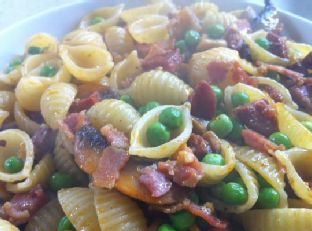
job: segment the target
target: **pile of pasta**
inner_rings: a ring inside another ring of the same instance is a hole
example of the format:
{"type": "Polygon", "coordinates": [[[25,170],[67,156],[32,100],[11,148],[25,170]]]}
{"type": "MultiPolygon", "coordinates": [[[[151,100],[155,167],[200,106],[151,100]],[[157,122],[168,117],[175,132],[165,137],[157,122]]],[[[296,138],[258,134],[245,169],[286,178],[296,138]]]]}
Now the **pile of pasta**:
{"type": "Polygon", "coordinates": [[[312,117],[312,90],[309,78],[312,68],[312,46],[295,42],[281,34],[281,24],[270,1],[258,15],[250,9],[227,12],[221,11],[217,5],[209,2],[200,2],[181,7],[176,6],[169,0],[163,0],[132,8],[121,5],[99,8],[82,18],[79,26],[60,40],[46,33],[34,34],[26,44],[24,54],[13,59],[0,75],[0,230],[50,231],[75,230],[105,231],[116,230],[184,231],[189,230],[303,231],[312,230],[312,117]]]}

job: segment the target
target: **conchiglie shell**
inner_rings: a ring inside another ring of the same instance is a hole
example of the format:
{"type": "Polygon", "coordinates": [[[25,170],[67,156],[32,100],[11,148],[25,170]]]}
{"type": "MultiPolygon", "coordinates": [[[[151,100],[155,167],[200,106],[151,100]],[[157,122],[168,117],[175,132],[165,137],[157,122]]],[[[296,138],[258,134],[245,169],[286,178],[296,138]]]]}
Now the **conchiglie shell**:
{"type": "Polygon", "coordinates": [[[236,162],[235,170],[237,171],[245,185],[247,190],[248,198],[246,202],[244,204],[240,205],[228,205],[220,201],[214,199],[216,208],[223,211],[233,213],[241,213],[245,212],[253,207],[257,201],[259,194],[259,187],[258,182],[256,176],[251,169],[239,161],[236,162]]]}
{"type": "Polygon", "coordinates": [[[121,4],[113,7],[106,7],[98,9],[85,16],[81,21],[80,26],[80,28],[85,29],[86,29],[104,34],[105,30],[110,27],[118,24],[120,20],[120,15],[125,5],[121,4]],[[104,18],[103,22],[98,23],[93,25],[90,25],[90,21],[93,20],[91,19],[98,16],[102,17],[104,18]]]}
{"type": "Polygon", "coordinates": [[[301,122],[306,121],[312,121],[312,116],[309,114],[305,112],[298,110],[297,110],[286,105],[285,106],[286,110],[294,117],[299,121],[301,122]]]}
{"type": "Polygon", "coordinates": [[[218,10],[219,10],[217,5],[213,3],[207,2],[200,1],[202,2],[197,2],[191,5],[191,8],[198,18],[202,19],[206,14],[208,12],[218,12],[218,10]]]}
{"type": "Polygon", "coordinates": [[[21,69],[23,77],[40,77],[44,78],[49,79],[54,82],[69,82],[71,78],[70,74],[57,54],[40,54],[38,55],[33,55],[28,57],[22,65],[22,69],[21,69]],[[41,69],[45,64],[49,64],[52,65],[58,69],[57,73],[52,77],[48,77],[42,76],[40,74],[41,69]]]}
{"type": "Polygon", "coordinates": [[[51,128],[56,129],[58,128],[58,121],[65,119],[66,116],[71,105],[72,104],[77,93],[77,89],[74,85],[66,83],[55,83],[47,88],[42,95],[40,102],[40,107],[42,115],[46,122],[51,128]]]}
{"type": "Polygon", "coordinates": [[[292,100],[292,97],[289,91],[285,86],[278,82],[270,78],[266,77],[254,77],[255,80],[256,78],[257,84],[265,84],[270,86],[282,95],[282,103],[283,103],[292,108],[297,109],[298,109],[298,105],[292,100]]]}
{"type": "Polygon", "coordinates": [[[240,217],[242,221],[244,228],[249,231],[307,231],[311,230],[312,224],[312,209],[298,209],[292,208],[290,209],[275,209],[253,210],[249,211],[246,213],[241,215],[240,217]]]}
{"type": "Polygon", "coordinates": [[[178,105],[182,104],[188,100],[188,98],[192,91],[192,89],[186,84],[176,76],[168,72],[160,70],[153,70],[151,71],[142,73],[142,74],[135,78],[131,85],[125,92],[133,98],[136,105],[140,106],[144,105],[150,101],[157,101],[162,104],[171,104],[178,105]]]}
{"type": "Polygon", "coordinates": [[[43,93],[53,82],[51,79],[43,77],[29,77],[25,78],[22,78],[17,85],[16,89],[15,90],[15,94],[17,101],[22,108],[26,110],[33,111],[40,111],[40,99],[43,93]]]}
{"type": "Polygon", "coordinates": [[[130,105],[121,100],[111,99],[106,99],[100,102],[99,102],[94,105],[88,110],[87,115],[90,120],[92,125],[98,129],[102,127],[107,124],[111,124],[120,131],[127,133],[131,131],[134,125],[140,117],[139,113],[130,105]]]}
{"type": "Polygon", "coordinates": [[[57,230],[57,228],[59,221],[64,215],[64,214],[60,205],[57,199],[53,199],[36,212],[35,214],[30,220],[25,228],[25,231],[48,231],[57,230]]]}
{"type": "Polygon", "coordinates": [[[76,30],[71,32],[64,36],[62,43],[64,45],[74,46],[81,45],[93,45],[106,49],[106,46],[101,35],[102,34],[100,34],[96,32],[90,31],[83,29],[78,29],[76,30]]]}
{"type": "Polygon", "coordinates": [[[162,9],[164,5],[164,3],[159,3],[159,2],[157,3],[144,6],[137,7],[135,8],[131,8],[123,11],[121,15],[122,20],[129,24],[143,17],[148,17],[151,15],[156,15],[160,14],[162,9]]]}
{"type": "Polygon", "coordinates": [[[5,110],[0,109],[0,129],[6,119],[9,118],[10,114],[8,111],[3,111],[5,110]]]}
{"type": "Polygon", "coordinates": [[[177,13],[178,10],[176,5],[174,4],[172,0],[149,0],[148,3],[151,4],[161,4],[163,5],[159,13],[160,14],[164,14],[168,15],[169,14],[173,14],[177,13]]]}
{"type": "Polygon", "coordinates": [[[216,61],[225,62],[224,66],[230,63],[239,61],[240,60],[239,55],[239,53],[235,50],[223,47],[218,47],[220,48],[214,48],[206,51],[195,53],[193,54],[191,59],[189,62],[189,81],[191,85],[192,86],[196,86],[196,84],[202,80],[210,81],[209,73],[207,67],[210,62],[216,61]]]}
{"type": "Polygon", "coordinates": [[[29,176],[32,169],[34,159],[34,155],[33,144],[31,139],[28,134],[18,129],[8,129],[0,132],[0,140],[4,140],[6,143],[6,147],[0,147],[0,181],[7,182],[13,182],[23,180],[29,176]],[[5,160],[11,156],[15,156],[18,154],[20,158],[24,161],[24,165],[23,169],[19,172],[15,173],[9,173],[5,172],[3,166],[5,160]]]}
{"type": "Polygon", "coordinates": [[[100,189],[94,188],[94,202],[99,223],[102,231],[129,231],[127,230],[136,231],[143,231],[147,230],[145,217],[144,217],[143,213],[134,201],[122,194],[118,192],[113,190],[100,189]]]}
{"type": "Polygon", "coordinates": [[[16,183],[9,183],[5,186],[9,192],[18,193],[24,192],[28,191],[34,187],[39,184],[42,185],[46,185],[55,169],[55,168],[51,154],[46,154],[34,168],[31,172],[29,177],[24,180],[24,181],[16,183]]]}
{"type": "Polygon", "coordinates": [[[105,33],[105,41],[108,49],[112,54],[114,58],[114,60],[122,59],[125,55],[129,54],[132,50],[135,50],[134,41],[127,30],[122,27],[115,26],[108,28],[105,33]]]}
{"type": "Polygon", "coordinates": [[[192,130],[192,121],[190,113],[190,103],[185,104],[181,106],[168,105],[157,107],[144,114],[137,122],[134,127],[131,133],[131,144],[129,150],[129,154],[148,158],[158,159],[168,157],[175,153],[182,144],[186,143],[191,134],[192,130]],[[168,142],[156,147],[151,147],[148,143],[146,133],[148,128],[152,123],[157,122],[160,114],[163,110],[170,107],[173,107],[182,111],[183,119],[183,123],[180,128],[175,131],[174,137],[168,142]]]}
{"type": "Polygon", "coordinates": [[[246,35],[244,35],[244,40],[250,49],[251,55],[253,59],[254,60],[272,64],[280,65],[285,66],[291,63],[290,62],[288,59],[279,57],[270,52],[266,50],[260,46],[252,39],[246,35]]]}
{"type": "Polygon", "coordinates": [[[3,90],[7,90],[15,86],[21,78],[22,77],[21,70],[21,65],[20,65],[15,68],[15,69],[8,73],[0,73],[0,89],[3,90]]]}
{"type": "Polygon", "coordinates": [[[202,23],[205,29],[212,25],[219,24],[223,25],[226,29],[227,28],[234,25],[234,24],[237,20],[237,18],[233,15],[229,13],[225,12],[208,11],[205,15],[202,20],[202,23]]]}
{"type": "Polygon", "coordinates": [[[77,165],[74,160],[74,156],[66,150],[63,146],[62,137],[60,133],[58,133],[56,139],[54,151],[54,157],[53,159],[56,169],[61,172],[66,173],[72,176],[82,185],[87,185],[89,180],[88,175],[83,172],[77,165]]]}
{"type": "Polygon", "coordinates": [[[14,108],[15,96],[13,92],[9,91],[0,91],[0,109],[7,111],[11,113],[12,113],[14,108]]]}
{"type": "Polygon", "coordinates": [[[44,53],[57,53],[58,49],[58,42],[56,38],[46,33],[40,33],[33,35],[29,40],[26,45],[26,55],[28,52],[28,48],[31,47],[36,47],[45,48],[44,53]]]}
{"type": "Polygon", "coordinates": [[[125,94],[127,86],[125,85],[129,82],[128,79],[132,80],[143,72],[142,66],[137,54],[137,51],[134,50],[124,60],[116,64],[113,69],[111,75],[109,79],[110,87],[114,90],[121,94],[125,94]]]}
{"type": "Polygon", "coordinates": [[[312,205],[312,191],[307,182],[303,181],[312,179],[312,172],[311,168],[312,160],[312,152],[307,150],[297,148],[293,148],[283,152],[281,151],[276,151],[274,155],[275,155],[277,159],[281,162],[286,169],[286,172],[289,183],[296,195],[300,198],[305,202],[312,205]]]}
{"type": "Polygon", "coordinates": [[[9,222],[0,218],[0,230],[7,231],[19,231],[19,229],[15,226],[9,222]]]}
{"type": "Polygon", "coordinates": [[[32,120],[28,117],[23,109],[19,104],[18,102],[15,102],[14,109],[14,118],[18,128],[26,132],[31,135],[33,135],[40,126],[41,125],[32,120]]]}
{"type": "Polygon", "coordinates": [[[294,146],[302,148],[311,149],[312,149],[312,133],[293,116],[287,109],[284,104],[280,103],[276,103],[275,106],[277,113],[278,126],[280,131],[281,132],[287,135],[294,146]]]}
{"type": "Polygon", "coordinates": [[[96,81],[100,79],[108,73],[112,69],[114,65],[111,54],[105,49],[100,49],[94,45],[89,45],[69,46],[61,45],[60,48],[60,54],[66,67],[73,76],[79,80],[84,81],[96,81]]]}
{"type": "Polygon", "coordinates": [[[236,163],[235,158],[235,154],[232,147],[227,141],[223,140],[221,140],[221,153],[224,157],[225,161],[225,165],[221,166],[206,164],[202,162],[203,172],[204,172],[204,176],[201,181],[201,184],[205,185],[214,184],[220,181],[231,172],[234,168],[236,163]]]}
{"type": "Polygon", "coordinates": [[[289,41],[286,41],[286,44],[288,48],[289,55],[292,59],[292,61],[297,61],[302,59],[306,57],[312,50],[312,46],[308,44],[302,43],[298,43],[291,41],[287,40],[289,41]]]}
{"type": "Polygon", "coordinates": [[[169,21],[168,17],[160,15],[149,15],[147,16],[139,19],[131,23],[128,28],[129,32],[136,42],[141,43],[146,43],[150,44],[165,40],[169,38],[169,33],[168,29],[169,21]]]}
{"type": "Polygon", "coordinates": [[[88,188],[84,188],[74,187],[76,188],[63,189],[58,192],[58,199],[60,203],[65,214],[73,225],[77,230],[92,231],[100,231],[99,223],[97,217],[94,204],[94,199],[93,192],[88,188]]]}
{"type": "Polygon", "coordinates": [[[243,163],[249,167],[260,175],[278,192],[280,196],[280,200],[279,207],[283,208],[287,207],[287,195],[285,191],[285,185],[284,174],[281,170],[280,167],[276,161],[276,159],[268,155],[252,149],[248,147],[233,147],[236,154],[236,158],[243,163]]]}

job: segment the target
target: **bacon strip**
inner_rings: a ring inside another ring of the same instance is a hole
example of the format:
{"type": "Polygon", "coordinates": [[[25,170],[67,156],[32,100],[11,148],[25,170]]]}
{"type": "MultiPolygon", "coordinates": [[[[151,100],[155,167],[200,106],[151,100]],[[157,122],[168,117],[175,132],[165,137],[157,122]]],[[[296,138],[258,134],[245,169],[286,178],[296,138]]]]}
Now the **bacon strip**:
{"type": "Polygon", "coordinates": [[[81,111],[89,109],[92,106],[96,103],[100,101],[101,101],[101,96],[99,92],[95,92],[93,93],[87,97],[82,99],[76,99],[72,104],[70,107],[69,112],[72,113],[77,113],[81,111]]]}
{"type": "Polygon", "coordinates": [[[112,146],[119,148],[125,149],[129,148],[129,140],[126,135],[122,132],[119,131],[110,124],[108,124],[103,127],[102,127],[100,131],[101,133],[112,146]]]}

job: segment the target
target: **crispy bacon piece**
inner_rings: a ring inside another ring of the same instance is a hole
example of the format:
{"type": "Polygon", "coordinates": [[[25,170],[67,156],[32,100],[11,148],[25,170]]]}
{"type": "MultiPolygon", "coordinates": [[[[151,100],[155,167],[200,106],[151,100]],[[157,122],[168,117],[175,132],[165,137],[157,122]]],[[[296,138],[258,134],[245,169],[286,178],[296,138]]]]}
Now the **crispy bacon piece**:
{"type": "Polygon", "coordinates": [[[288,48],[286,43],[286,39],[279,36],[276,33],[270,32],[267,35],[267,39],[271,42],[270,51],[274,54],[282,58],[287,58],[288,56],[288,48]]]}
{"type": "Polygon", "coordinates": [[[101,96],[99,92],[95,92],[93,93],[87,97],[82,99],[76,99],[72,104],[70,107],[69,112],[72,113],[77,113],[81,111],[89,109],[92,106],[96,103],[100,101],[101,101],[101,96]]]}
{"type": "Polygon", "coordinates": [[[266,99],[260,99],[251,103],[240,106],[234,109],[234,113],[238,118],[240,121],[247,125],[247,127],[256,131],[257,132],[261,133],[263,135],[268,136],[277,131],[278,131],[278,129],[276,113],[275,109],[270,105],[266,99]]]}
{"type": "Polygon", "coordinates": [[[175,48],[174,41],[169,39],[170,40],[166,40],[162,41],[152,44],[136,44],[135,46],[139,57],[142,58],[146,57],[152,48],[153,47],[155,46],[159,48],[157,49],[164,50],[171,50],[175,48]]]}
{"type": "Polygon", "coordinates": [[[232,65],[231,73],[231,77],[233,82],[236,83],[243,83],[251,85],[255,85],[256,81],[247,74],[242,68],[239,64],[240,63],[236,62],[232,65]]]}
{"type": "Polygon", "coordinates": [[[215,153],[221,153],[221,144],[220,140],[217,135],[213,132],[212,131],[208,131],[206,132],[202,135],[203,138],[208,141],[212,149],[215,153]]]}
{"type": "Polygon", "coordinates": [[[202,133],[206,132],[206,128],[208,124],[208,121],[203,119],[197,118],[193,116],[192,118],[192,122],[193,128],[192,132],[196,134],[204,134],[202,133]]]}
{"type": "Polygon", "coordinates": [[[279,146],[273,143],[265,137],[262,135],[250,129],[245,129],[242,131],[242,135],[245,143],[249,146],[257,150],[265,153],[269,153],[269,154],[277,150],[285,150],[285,147],[281,145],[279,145],[279,146]]]}
{"type": "Polygon", "coordinates": [[[312,111],[312,87],[310,86],[303,85],[301,86],[295,86],[297,85],[290,87],[290,92],[295,102],[298,104],[307,111],[311,113],[312,111]]]}
{"type": "Polygon", "coordinates": [[[217,103],[216,96],[210,85],[205,81],[200,81],[196,86],[193,94],[190,99],[191,103],[191,114],[194,116],[205,119],[211,119],[215,116],[216,112],[216,107],[217,103]]]}
{"type": "Polygon", "coordinates": [[[192,133],[187,143],[190,148],[191,148],[193,152],[200,161],[207,153],[211,153],[212,151],[212,150],[208,141],[203,138],[202,136],[192,133]]]}
{"type": "Polygon", "coordinates": [[[44,205],[47,200],[47,197],[44,192],[41,186],[37,185],[36,187],[32,189],[28,192],[17,194],[15,194],[13,198],[8,202],[5,202],[0,209],[0,213],[2,217],[3,218],[9,221],[15,225],[18,225],[23,224],[29,221],[32,215],[37,211],[44,205]]]}
{"type": "Polygon", "coordinates": [[[139,182],[145,186],[149,191],[151,193],[152,197],[157,197],[157,198],[162,196],[169,192],[172,186],[172,182],[161,172],[157,170],[157,165],[152,165],[154,166],[149,166],[145,167],[142,171],[142,174],[139,179],[139,182]]]}
{"type": "Polygon", "coordinates": [[[122,132],[119,131],[110,124],[108,124],[103,127],[102,127],[100,131],[101,133],[112,146],[119,148],[125,149],[129,148],[129,140],[126,135],[122,132]]]}
{"type": "Polygon", "coordinates": [[[219,61],[215,60],[217,61],[212,61],[207,65],[207,69],[209,76],[209,83],[214,84],[218,84],[224,81],[227,77],[229,72],[232,68],[233,63],[226,63],[223,61],[219,61]]]}
{"type": "Polygon", "coordinates": [[[282,102],[283,98],[282,94],[277,90],[271,86],[267,84],[260,84],[259,83],[258,88],[264,91],[276,102],[282,102]]]}
{"type": "Polygon", "coordinates": [[[36,161],[37,160],[39,161],[43,156],[44,155],[53,150],[54,146],[56,133],[50,128],[45,124],[42,124],[36,131],[32,137],[32,141],[34,145],[36,161]]]}

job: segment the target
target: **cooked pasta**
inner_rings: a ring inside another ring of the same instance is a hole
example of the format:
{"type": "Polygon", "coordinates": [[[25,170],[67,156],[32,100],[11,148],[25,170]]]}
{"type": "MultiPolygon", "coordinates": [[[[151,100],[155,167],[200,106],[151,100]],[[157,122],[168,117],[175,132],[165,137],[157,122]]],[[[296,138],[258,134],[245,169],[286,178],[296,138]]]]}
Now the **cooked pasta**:
{"type": "Polygon", "coordinates": [[[14,108],[15,96],[13,92],[9,91],[0,91],[0,109],[7,111],[11,113],[12,113],[14,108]]]}
{"type": "Polygon", "coordinates": [[[45,33],[40,33],[33,35],[29,40],[26,45],[26,49],[25,53],[27,54],[31,53],[31,50],[29,49],[36,47],[36,48],[40,48],[40,53],[57,53],[58,49],[58,43],[57,39],[50,35],[45,33]]]}
{"type": "Polygon", "coordinates": [[[3,111],[5,110],[0,109],[0,127],[1,127],[5,120],[9,117],[10,113],[7,111],[3,111]]]}
{"type": "Polygon", "coordinates": [[[175,105],[183,104],[187,100],[191,93],[191,88],[176,76],[170,73],[159,70],[153,70],[151,71],[142,73],[142,74],[135,78],[131,85],[125,92],[126,93],[133,97],[135,104],[140,106],[145,104],[150,101],[157,101],[162,104],[177,104],[175,105]]]}
{"type": "Polygon", "coordinates": [[[236,17],[229,13],[225,12],[219,12],[208,10],[210,11],[206,11],[204,18],[202,20],[203,25],[207,28],[208,27],[212,25],[219,24],[223,25],[226,28],[232,26],[233,26],[237,19],[236,17]]]}
{"type": "Polygon", "coordinates": [[[205,16],[207,12],[218,12],[218,10],[219,10],[217,5],[213,3],[207,2],[197,2],[193,4],[192,3],[191,7],[196,15],[197,15],[197,17],[201,19],[205,16]]]}
{"type": "Polygon", "coordinates": [[[31,219],[25,228],[25,231],[46,231],[57,230],[58,223],[64,214],[60,205],[57,199],[54,199],[49,202],[36,213],[31,219]]]}
{"type": "Polygon", "coordinates": [[[101,230],[105,231],[124,230],[143,231],[147,229],[146,225],[146,221],[142,211],[140,209],[135,202],[120,193],[116,191],[112,190],[94,188],[94,201],[95,207],[101,230]]]}
{"type": "Polygon", "coordinates": [[[20,230],[9,222],[5,220],[1,219],[0,220],[0,229],[6,231],[18,231],[20,230]]]}
{"type": "Polygon", "coordinates": [[[54,129],[58,129],[58,121],[65,119],[69,109],[77,93],[76,87],[73,85],[65,83],[55,83],[47,88],[43,93],[40,102],[40,107],[42,115],[48,125],[54,129]]]}
{"type": "Polygon", "coordinates": [[[139,19],[146,17],[150,17],[150,15],[157,15],[161,13],[163,6],[164,8],[164,3],[160,2],[157,3],[148,5],[140,7],[133,8],[126,10],[123,11],[121,15],[122,20],[129,24],[139,19]]]}
{"type": "Polygon", "coordinates": [[[106,46],[101,35],[102,34],[100,34],[96,32],[90,31],[83,29],[79,29],[72,32],[71,32],[64,37],[62,44],[71,46],[88,45],[92,44],[93,45],[106,49],[106,46]]]}
{"type": "Polygon", "coordinates": [[[90,108],[87,114],[93,126],[99,129],[105,125],[110,124],[119,130],[124,132],[129,133],[139,118],[140,117],[137,111],[130,105],[120,100],[112,99],[106,99],[96,104],[90,108]]]}
{"type": "Polygon", "coordinates": [[[51,154],[46,154],[40,162],[36,165],[34,167],[29,176],[24,181],[16,183],[7,183],[6,188],[9,192],[18,193],[29,191],[30,189],[39,184],[42,185],[46,185],[55,168],[51,154]]]}
{"type": "Polygon", "coordinates": [[[93,192],[87,188],[81,188],[77,187],[75,188],[63,189],[58,192],[58,199],[64,212],[74,226],[77,230],[94,231],[101,231],[99,224],[95,209],[93,192]]]}

